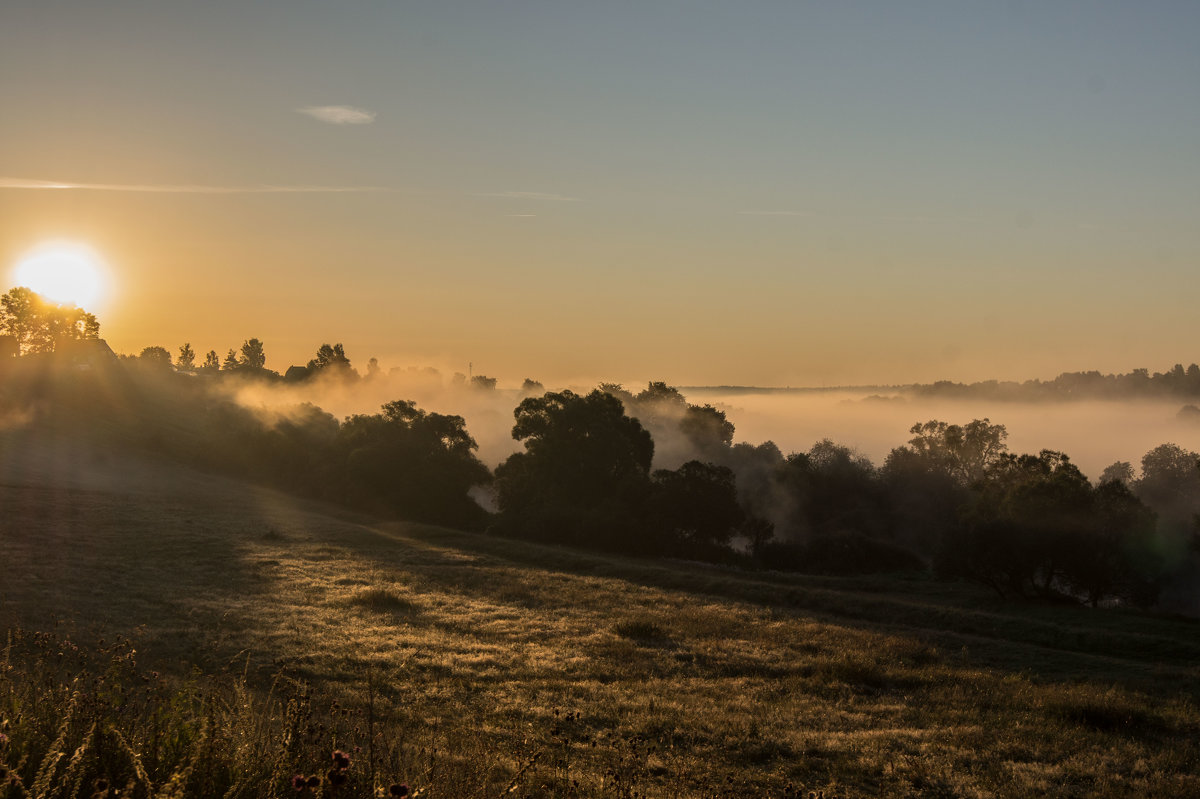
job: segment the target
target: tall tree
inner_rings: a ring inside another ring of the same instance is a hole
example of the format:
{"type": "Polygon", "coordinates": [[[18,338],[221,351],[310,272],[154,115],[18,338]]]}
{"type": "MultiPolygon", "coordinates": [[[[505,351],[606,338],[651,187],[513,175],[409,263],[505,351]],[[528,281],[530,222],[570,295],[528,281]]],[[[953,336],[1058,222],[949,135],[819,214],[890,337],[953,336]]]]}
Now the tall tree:
{"type": "Polygon", "coordinates": [[[190,344],[185,342],[179,349],[179,355],[176,364],[176,368],[180,371],[190,372],[195,370],[195,353],[190,344]]]}
{"type": "Polygon", "coordinates": [[[238,362],[242,368],[250,370],[260,370],[264,369],[266,359],[263,342],[256,338],[253,338],[245,341],[241,348],[241,352],[238,362]]]}

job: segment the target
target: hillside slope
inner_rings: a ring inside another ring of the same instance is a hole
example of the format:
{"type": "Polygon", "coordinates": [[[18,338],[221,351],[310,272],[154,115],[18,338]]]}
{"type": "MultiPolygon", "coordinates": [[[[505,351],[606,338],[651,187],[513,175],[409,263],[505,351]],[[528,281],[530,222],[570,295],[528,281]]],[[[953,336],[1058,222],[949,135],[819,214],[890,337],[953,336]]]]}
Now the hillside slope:
{"type": "MultiPolygon", "coordinates": [[[[1006,605],[968,587],[911,579],[844,579],[746,573],[689,564],[632,560],[537,546],[420,525],[378,523],[262,488],[97,448],[7,433],[0,452],[0,624],[28,629],[71,628],[79,641],[126,633],[136,639],[144,660],[171,671],[243,669],[264,687],[276,673],[299,678],[352,707],[371,689],[377,710],[417,760],[435,745],[472,756],[500,785],[541,753],[516,786],[521,795],[595,795],[620,789],[648,795],[783,795],[786,786],[851,795],[1028,796],[1198,795],[1200,640],[1195,622],[1079,608],[1006,605]]],[[[439,795],[430,765],[427,795],[439,795]]]]}

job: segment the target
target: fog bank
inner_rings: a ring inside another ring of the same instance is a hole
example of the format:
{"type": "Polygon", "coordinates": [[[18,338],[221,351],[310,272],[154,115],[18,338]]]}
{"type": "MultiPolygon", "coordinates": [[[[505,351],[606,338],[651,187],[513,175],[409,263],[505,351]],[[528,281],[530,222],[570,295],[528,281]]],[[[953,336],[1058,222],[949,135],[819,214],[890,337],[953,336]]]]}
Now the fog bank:
{"type": "Polygon", "coordinates": [[[1120,459],[1137,465],[1144,453],[1168,441],[1192,450],[1200,449],[1200,426],[1177,418],[1182,402],[1161,400],[1030,402],[937,399],[847,391],[821,391],[781,393],[743,393],[704,389],[684,391],[690,403],[709,403],[724,410],[736,427],[735,442],[759,443],[772,439],[784,453],[807,450],[823,437],[857,449],[880,466],[891,449],[907,442],[912,425],[934,419],[960,424],[982,417],[1007,427],[1009,451],[1035,453],[1045,448],[1064,452],[1093,481],[1106,466],[1120,459]]]}

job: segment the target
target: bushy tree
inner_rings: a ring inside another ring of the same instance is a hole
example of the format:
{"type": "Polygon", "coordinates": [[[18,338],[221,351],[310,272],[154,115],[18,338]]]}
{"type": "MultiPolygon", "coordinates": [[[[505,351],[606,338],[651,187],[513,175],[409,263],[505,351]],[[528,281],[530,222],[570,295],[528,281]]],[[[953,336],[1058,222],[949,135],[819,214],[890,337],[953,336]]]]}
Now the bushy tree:
{"type": "Polygon", "coordinates": [[[954,425],[936,420],[914,425],[909,432],[915,436],[908,442],[908,449],[927,464],[928,468],[945,472],[963,485],[968,485],[983,478],[987,472],[1006,452],[1007,431],[1004,425],[992,424],[988,418],[974,420],[966,425],[954,425]]]}
{"type": "Polygon", "coordinates": [[[1157,566],[1152,553],[1153,513],[1119,481],[1108,481],[1095,488],[1064,453],[1044,450],[1037,455],[1003,455],[977,485],[975,498],[967,511],[962,535],[948,542],[939,559],[939,569],[989,585],[1002,596],[1075,596],[1096,604],[1103,598],[1115,596],[1142,602],[1152,599],[1157,566]]]}
{"type": "Polygon", "coordinates": [[[747,519],[738,501],[735,475],[729,468],[699,461],[689,461],[676,470],[655,470],[648,515],[652,532],[658,540],[664,552],[691,558],[716,559],[727,550],[731,539],[747,519]]]}
{"type": "Polygon", "coordinates": [[[489,377],[482,375],[475,375],[471,377],[470,384],[471,388],[478,391],[494,391],[498,382],[496,378],[489,377]]]}
{"type": "Polygon", "coordinates": [[[467,431],[462,417],[425,412],[410,401],[392,401],[383,406],[381,414],[350,416],[339,430],[340,446],[345,454],[347,491],[357,504],[387,510],[405,518],[470,526],[479,522],[485,513],[467,494],[472,487],[489,481],[488,469],[474,455],[477,445],[467,431]]]}
{"type": "Polygon", "coordinates": [[[15,287],[0,297],[0,334],[11,336],[15,342],[20,354],[53,352],[60,342],[67,340],[96,339],[99,334],[99,324],[94,315],[70,304],[56,304],[42,297],[26,287],[15,287]]]}
{"type": "Polygon", "coordinates": [[[352,380],[358,376],[345,352],[342,344],[338,343],[331,345],[326,343],[319,347],[315,358],[311,359],[307,365],[310,375],[321,373],[335,377],[352,380]]]}
{"type": "Polygon", "coordinates": [[[251,370],[255,371],[264,369],[266,360],[264,343],[255,337],[247,340],[243,343],[238,361],[240,367],[247,370],[251,370]]]}
{"type": "Polygon", "coordinates": [[[160,346],[151,346],[143,349],[138,357],[140,362],[153,367],[165,369],[169,369],[172,364],[172,359],[168,350],[160,346]]]}
{"type": "Polygon", "coordinates": [[[513,455],[496,469],[496,488],[503,529],[514,534],[609,548],[626,548],[640,541],[638,511],[649,490],[649,472],[654,450],[652,438],[638,421],[626,415],[620,400],[597,389],[584,397],[567,390],[524,399],[514,411],[513,437],[524,443],[525,451],[513,455]]]}

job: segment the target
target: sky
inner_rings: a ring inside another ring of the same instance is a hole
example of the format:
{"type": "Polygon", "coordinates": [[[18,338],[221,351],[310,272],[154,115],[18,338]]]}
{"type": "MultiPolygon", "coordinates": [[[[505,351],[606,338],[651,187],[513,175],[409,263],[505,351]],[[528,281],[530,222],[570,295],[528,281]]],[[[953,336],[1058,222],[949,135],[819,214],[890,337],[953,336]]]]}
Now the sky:
{"type": "Polygon", "coordinates": [[[675,385],[832,385],[1052,377],[1062,371],[1160,369],[1196,360],[1200,225],[1200,6],[1194,2],[610,2],[81,2],[6,0],[0,8],[0,272],[46,241],[82,242],[104,257],[112,289],[97,313],[103,335],[119,353],[189,342],[199,353],[264,340],[270,369],[308,361],[321,343],[341,342],[356,366],[375,356],[384,367],[424,364],[498,377],[502,384],[664,380],[675,385]]]}

